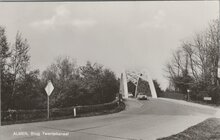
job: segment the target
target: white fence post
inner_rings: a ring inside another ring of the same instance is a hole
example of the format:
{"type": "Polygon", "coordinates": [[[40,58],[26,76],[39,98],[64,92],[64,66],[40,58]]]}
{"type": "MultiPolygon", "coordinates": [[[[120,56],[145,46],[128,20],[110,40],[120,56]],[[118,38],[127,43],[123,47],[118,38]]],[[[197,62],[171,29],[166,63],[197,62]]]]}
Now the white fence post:
{"type": "Polygon", "coordinates": [[[73,112],[74,110],[74,117],[76,117],[76,109],[75,106],[73,112]]]}

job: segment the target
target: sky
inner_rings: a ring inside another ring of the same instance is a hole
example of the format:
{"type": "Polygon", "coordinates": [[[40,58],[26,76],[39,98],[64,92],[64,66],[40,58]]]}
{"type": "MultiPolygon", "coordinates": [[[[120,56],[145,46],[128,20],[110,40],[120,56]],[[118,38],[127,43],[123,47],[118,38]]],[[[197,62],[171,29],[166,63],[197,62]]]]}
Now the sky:
{"type": "Polygon", "coordinates": [[[135,68],[148,70],[152,78],[158,80],[163,90],[168,86],[168,82],[165,71],[165,65],[171,58],[172,51],[180,47],[182,41],[190,39],[197,33],[203,31],[213,19],[217,19],[219,15],[219,1],[159,1],[155,2],[151,1],[143,1],[139,2],[133,1],[128,2],[42,2],[14,3],[0,2],[0,26],[6,27],[6,32],[9,42],[14,43],[17,31],[21,32],[23,37],[27,39],[30,45],[31,65],[31,69],[37,69],[44,70],[59,56],[68,56],[76,60],[78,65],[84,65],[86,61],[97,62],[112,70],[119,76],[123,70],[135,68]]]}

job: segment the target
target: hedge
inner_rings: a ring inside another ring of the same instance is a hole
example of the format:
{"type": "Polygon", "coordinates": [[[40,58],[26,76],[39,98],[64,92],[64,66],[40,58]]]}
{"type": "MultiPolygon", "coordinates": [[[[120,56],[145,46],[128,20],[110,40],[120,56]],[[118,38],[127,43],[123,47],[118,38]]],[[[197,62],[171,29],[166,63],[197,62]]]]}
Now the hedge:
{"type": "Polygon", "coordinates": [[[185,95],[177,92],[165,92],[161,95],[163,96],[159,96],[161,97],[168,98],[181,100],[185,100],[186,99],[185,95]]]}
{"type": "MultiPolygon", "coordinates": [[[[94,113],[102,111],[108,111],[117,108],[119,104],[118,100],[114,100],[114,101],[107,103],[94,105],[82,106],[74,106],[66,108],[54,108],[50,109],[50,119],[53,119],[65,117],[74,117],[74,108],[76,108],[76,117],[82,116],[82,115],[90,113],[94,113]]],[[[29,122],[37,120],[45,120],[47,117],[47,110],[45,109],[40,109],[38,110],[16,110],[2,111],[2,115],[1,113],[2,118],[2,122],[7,124],[7,122],[15,123],[21,121],[29,122]]]]}

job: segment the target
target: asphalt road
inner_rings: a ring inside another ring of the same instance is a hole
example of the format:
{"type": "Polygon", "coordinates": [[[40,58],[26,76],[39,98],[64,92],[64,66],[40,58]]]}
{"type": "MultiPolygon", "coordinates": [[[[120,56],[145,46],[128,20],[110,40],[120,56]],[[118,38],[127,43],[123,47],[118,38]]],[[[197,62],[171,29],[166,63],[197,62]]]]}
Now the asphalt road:
{"type": "Polygon", "coordinates": [[[73,119],[60,120],[44,122],[24,124],[20,124],[4,126],[0,127],[0,140],[17,139],[21,139],[54,140],[64,139],[65,140],[149,140],[167,136],[183,131],[185,129],[202,121],[209,117],[212,117],[216,115],[218,109],[195,104],[182,101],[171,100],[167,99],[154,99],[139,101],[135,99],[128,99],[126,102],[126,110],[119,113],[112,114],[106,115],[73,119]]]}

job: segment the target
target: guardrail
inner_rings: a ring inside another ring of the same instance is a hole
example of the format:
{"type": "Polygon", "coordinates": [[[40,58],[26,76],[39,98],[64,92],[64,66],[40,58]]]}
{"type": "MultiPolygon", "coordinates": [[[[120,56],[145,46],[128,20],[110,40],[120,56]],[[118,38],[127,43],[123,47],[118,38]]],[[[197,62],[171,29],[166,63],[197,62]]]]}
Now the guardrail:
{"type": "MultiPolygon", "coordinates": [[[[90,113],[105,112],[107,112],[116,108],[119,106],[119,102],[117,99],[113,101],[108,103],[94,105],[80,106],[74,106],[66,108],[54,108],[50,109],[50,118],[51,120],[60,118],[64,118],[77,117],[83,116],[90,113]],[[74,116],[74,107],[76,110],[76,116],[74,116]]],[[[8,124],[20,122],[29,122],[36,121],[47,120],[47,110],[45,109],[38,109],[36,110],[16,110],[2,111],[1,117],[3,125],[4,124],[8,124]]]]}

